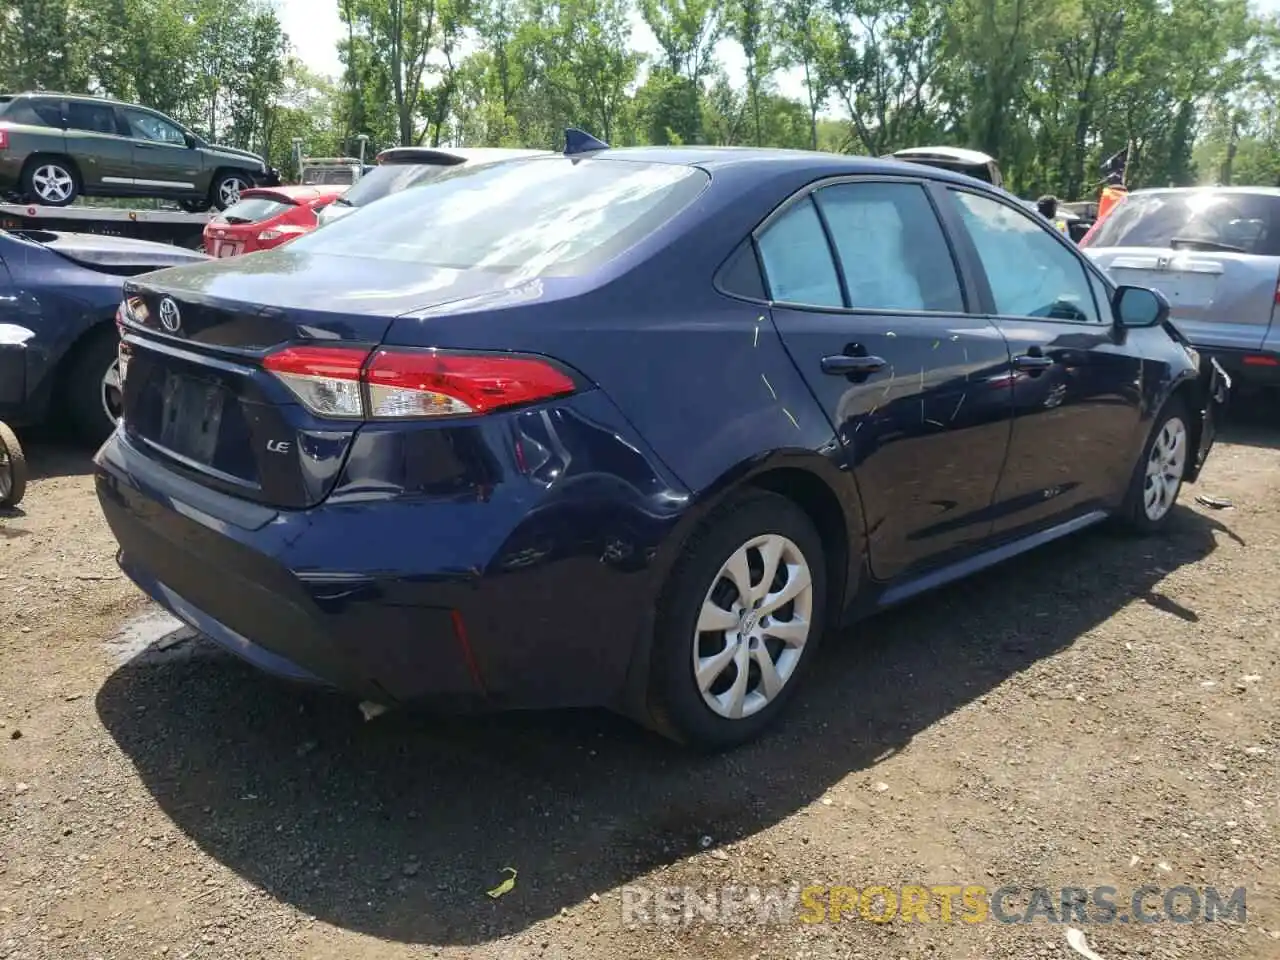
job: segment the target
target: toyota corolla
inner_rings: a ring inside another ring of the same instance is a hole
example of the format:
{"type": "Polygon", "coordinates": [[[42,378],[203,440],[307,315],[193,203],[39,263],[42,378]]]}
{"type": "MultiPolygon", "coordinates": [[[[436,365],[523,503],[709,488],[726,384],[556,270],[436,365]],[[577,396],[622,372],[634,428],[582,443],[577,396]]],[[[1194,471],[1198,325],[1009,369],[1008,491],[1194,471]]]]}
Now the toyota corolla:
{"type": "Polygon", "coordinates": [[[1067,240],[1001,190],[948,171],[894,161],[791,151],[607,147],[579,138],[572,152],[453,171],[271,252],[131,278],[121,310],[124,420],[96,457],[96,486],[126,574],[164,607],[245,659],[280,676],[334,686],[368,702],[492,709],[604,704],[690,745],[722,749],[756,736],[797,692],[826,630],[1107,519],[1148,534],[1169,523],[1181,484],[1195,480],[1210,448],[1224,380],[1167,321],[1168,302],[1142,287],[1116,287],[1067,240]]]}

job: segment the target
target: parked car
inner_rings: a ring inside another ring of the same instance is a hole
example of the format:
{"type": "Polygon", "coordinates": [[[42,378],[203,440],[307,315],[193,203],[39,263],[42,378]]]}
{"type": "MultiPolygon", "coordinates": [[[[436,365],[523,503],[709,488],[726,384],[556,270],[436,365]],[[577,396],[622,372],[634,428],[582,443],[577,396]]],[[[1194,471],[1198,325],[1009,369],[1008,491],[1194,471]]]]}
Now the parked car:
{"type": "Polygon", "coordinates": [[[1166,525],[1182,483],[1195,480],[1213,442],[1221,375],[1183,341],[1158,293],[1112,283],[1067,240],[1003,192],[942,170],[890,161],[796,151],[580,146],[571,152],[455,171],[257,257],[183,267],[128,281],[124,306],[125,417],[96,458],[96,489],[127,575],[164,607],[257,666],[288,678],[329,684],[383,706],[421,702],[488,708],[610,705],[683,742],[718,749],[758,735],[797,690],[825,630],[1109,518],[1145,534],[1166,525]]]}
{"type": "Polygon", "coordinates": [[[129,198],[150,197],[179,201],[189,210],[224,209],[237,201],[240,191],[256,184],[278,183],[278,175],[258,156],[247,151],[213,145],[165,115],[141,106],[95,97],[40,92],[0,95],[0,194],[15,192],[27,201],[57,207],[69,205],[80,196],[129,198]]]}
{"type": "Polygon", "coordinates": [[[1119,283],[1139,283],[1161,291],[1170,301],[1172,318],[1197,348],[1212,355],[1242,384],[1280,386],[1280,325],[1275,322],[1280,302],[1280,188],[1261,187],[1131,190],[1081,242],[1088,255],[1119,283]]]}
{"type": "Polygon", "coordinates": [[[112,432],[121,408],[120,385],[116,368],[118,338],[114,322],[125,278],[167,266],[207,259],[200,253],[167,244],[105,236],[32,230],[9,232],[0,230],[0,419],[20,427],[39,423],[54,415],[65,415],[83,438],[98,445],[112,432]]]}
{"type": "Polygon", "coordinates": [[[345,186],[285,186],[272,188],[253,188],[243,191],[238,202],[210,219],[204,230],[205,249],[212,257],[223,258],[275,247],[313,230],[318,225],[317,214],[346,190],[345,186]]]}
{"type": "Polygon", "coordinates": [[[931,166],[964,174],[997,187],[1003,187],[1002,172],[997,161],[989,155],[977,150],[944,146],[903,148],[886,157],[931,166]]]}
{"type": "Polygon", "coordinates": [[[546,155],[547,151],[499,148],[437,148],[398,147],[385,150],[378,154],[376,161],[340,200],[329,206],[319,214],[320,225],[325,225],[377,200],[416,185],[426,183],[455,167],[474,167],[522,157],[546,155]]]}

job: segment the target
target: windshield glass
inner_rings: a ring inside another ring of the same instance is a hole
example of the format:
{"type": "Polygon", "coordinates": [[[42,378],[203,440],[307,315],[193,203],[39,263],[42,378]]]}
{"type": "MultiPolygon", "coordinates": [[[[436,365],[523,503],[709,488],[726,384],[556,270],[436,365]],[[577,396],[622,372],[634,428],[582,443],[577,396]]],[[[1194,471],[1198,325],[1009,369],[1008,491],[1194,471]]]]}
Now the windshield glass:
{"type": "Polygon", "coordinates": [[[1130,195],[1099,224],[1088,246],[1094,248],[1126,246],[1160,248],[1181,247],[1195,250],[1198,241],[1202,249],[1214,249],[1269,256],[1280,256],[1280,195],[1204,191],[1139,193],[1130,195]]]}
{"type": "Polygon", "coordinates": [[[552,158],[458,167],[389,201],[364,208],[292,244],[294,250],[345,256],[405,261],[446,268],[518,271],[523,277],[576,275],[626,249],[675,215],[701,192],[710,178],[694,167],[613,160],[552,158]]]}
{"type": "Polygon", "coordinates": [[[214,218],[214,222],[223,222],[234,224],[256,223],[278,215],[294,205],[280,200],[267,197],[248,197],[229,207],[221,214],[214,218]]]}
{"type": "Polygon", "coordinates": [[[451,170],[456,169],[455,165],[413,163],[379,165],[363,176],[342,196],[343,205],[363,206],[389,195],[432,180],[451,170]]]}

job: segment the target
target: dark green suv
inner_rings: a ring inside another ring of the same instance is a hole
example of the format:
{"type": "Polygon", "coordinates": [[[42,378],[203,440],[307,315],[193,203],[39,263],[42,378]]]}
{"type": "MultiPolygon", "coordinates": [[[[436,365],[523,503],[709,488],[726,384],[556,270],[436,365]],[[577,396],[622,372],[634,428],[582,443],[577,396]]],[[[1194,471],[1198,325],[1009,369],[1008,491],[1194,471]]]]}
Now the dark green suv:
{"type": "Polygon", "coordinates": [[[106,197],[152,197],[175,200],[192,212],[208,209],[211,204],[222,210],[238,201],[242,189],[279,180],[259,156],[245,151],[213,145],[164,115],[143,107],[102,98],[41,92],[0,95],[0,196],[15,192],[28,201],[53,206],[66,206],[82,195],[106,197]]]}

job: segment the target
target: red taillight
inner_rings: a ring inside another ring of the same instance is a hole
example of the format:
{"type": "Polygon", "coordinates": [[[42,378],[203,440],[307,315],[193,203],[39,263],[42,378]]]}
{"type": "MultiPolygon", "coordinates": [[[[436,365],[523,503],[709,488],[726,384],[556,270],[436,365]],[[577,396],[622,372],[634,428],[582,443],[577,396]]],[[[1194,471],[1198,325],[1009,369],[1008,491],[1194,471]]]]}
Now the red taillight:
{"type": "Polygon", "coordinates": [[[294,346],[269,354],[263,365],[274,374],[314,413],[326,417],[392,419],[485,414],[499,409],[545,400],[575,392],[574,380],[551,364],[538,358],[508,355],[447,353],[434,350],[378,349],[371,354],[367,348],[294,346]]]}
{"type": "Polygon", "coordinates": [[[7,129],[0,127],[0,150],[8,149],[9,145],[9,137],[7,129]]]}
{"type": "Polygon", "coordinates": [[[1243,364],[1249,366],[1262,366],[1273,367],[1280,366],[1280,361],[1271,356],[1261,355],[1247,355],[1242,360],[1243,364]]]}
{"type": "Polygon", "coordinates": [[[534,358],[497,355],[441,353],[435,350],[411,351],[380,349],[371,358],[364,377],[369,386],[370,416],[374,418],[473,414],[485,414],[497,409],[534,402],[572,393],[575,387],[572,379],[548,363],[534,358]]]}
{"type": "Polygon", "coordinates": [[[364,412],[360,376],[370,352],[369,348],[309,347],[289,347],[269,355],[264,360],[264,367],[278,377],[312,412],[324,417],[363,418],[364,412]]]}

